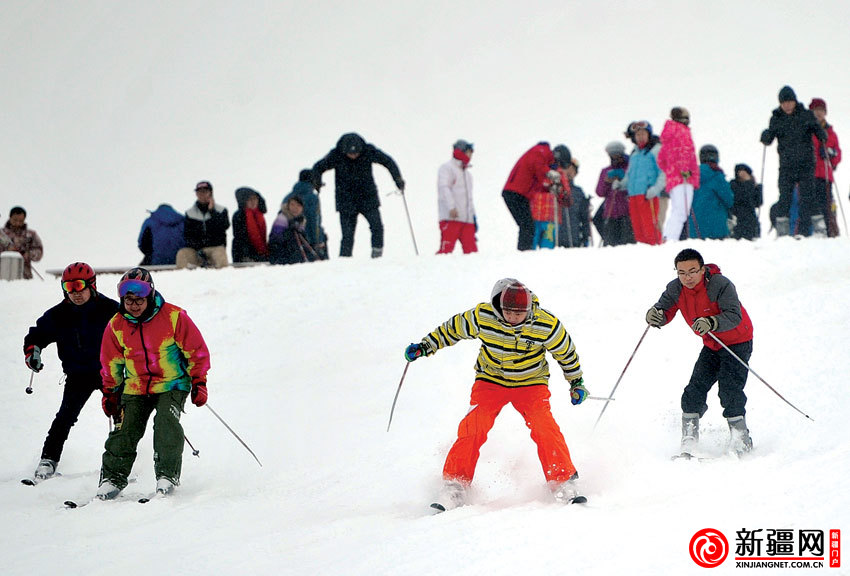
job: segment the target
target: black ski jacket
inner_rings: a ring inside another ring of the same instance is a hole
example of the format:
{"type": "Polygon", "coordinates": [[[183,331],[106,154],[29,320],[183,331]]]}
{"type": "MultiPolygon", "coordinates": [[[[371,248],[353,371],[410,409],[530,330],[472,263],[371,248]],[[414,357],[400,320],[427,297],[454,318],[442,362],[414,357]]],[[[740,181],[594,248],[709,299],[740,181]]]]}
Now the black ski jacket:
{"type": "Polygon", "coordinates": [[[815,161],[812,133],[822,142],[826,142],[827,138],[826,131],[821,127],[813,113],[798,102],[794,111],[790,114],[785,114],[780,107],[773,110],[768,129],[762,133],[761,142],[766,145],[770,145],[775,137],[778,141],[778,151],[780,163],[780,167],[790,168],[795,167],[814,167],[815,161]]]}

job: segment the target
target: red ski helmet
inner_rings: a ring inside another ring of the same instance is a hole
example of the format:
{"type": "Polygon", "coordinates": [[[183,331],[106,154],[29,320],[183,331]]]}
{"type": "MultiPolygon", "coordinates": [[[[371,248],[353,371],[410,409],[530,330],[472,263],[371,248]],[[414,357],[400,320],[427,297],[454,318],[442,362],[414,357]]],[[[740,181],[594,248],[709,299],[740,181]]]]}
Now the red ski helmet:
{"type": "Polygon", "coordinates": [[[90,288],[96,292],[96,275],[92,267],[86,263],[82,262],[76,262],[67,266],[62,273],[61,280],[62,287],[64,293],[79,292],[86,288],[90,288]]]}

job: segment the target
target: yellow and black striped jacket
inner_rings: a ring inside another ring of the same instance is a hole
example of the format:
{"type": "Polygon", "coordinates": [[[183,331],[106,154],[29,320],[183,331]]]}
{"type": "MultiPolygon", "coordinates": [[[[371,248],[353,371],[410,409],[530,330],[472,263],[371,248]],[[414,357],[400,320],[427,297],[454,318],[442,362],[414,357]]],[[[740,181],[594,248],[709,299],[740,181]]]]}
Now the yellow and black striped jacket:
{"type": "Polygon", "coordinates": [[[549,372],[545,351],[549,351],[562,369],[567,380],[572,381],[582,377],[582,372],[578,356],[571,338],[558,318],[539,306],[536,296],[534,295],[531,318],[523,324],[515,327],[508,324],[499,317],[490,303],[481,303],[472,309],[454,316],[423,338],[422,343],[429,354],[447,346],[451,346],[463,339],[480,339],[482,343],[475,367],[477,379],[508,387],[516,387],[548,384],[549,372]]]}

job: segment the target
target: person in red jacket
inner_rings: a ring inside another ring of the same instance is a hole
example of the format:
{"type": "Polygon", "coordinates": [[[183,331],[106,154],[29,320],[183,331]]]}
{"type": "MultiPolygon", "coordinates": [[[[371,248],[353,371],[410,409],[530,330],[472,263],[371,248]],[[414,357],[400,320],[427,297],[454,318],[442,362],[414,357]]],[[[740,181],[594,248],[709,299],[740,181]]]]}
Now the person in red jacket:
{"type": "Polygon", "coordinates": [[[739,455],[750,451],[753,445],[745,420],[746,397],[744,390],[749,370],[714,338],[726,345],[742,361],[747,363],[753,351],[753,327],[749,315],[740,302],[734,284],[723,275],[716,264],[705,264],[700,253],[692,249],[684,249],[675,257],[674,263],[678,278],[669,283],[656,304],[647,311],[646,320],[650,326],[660,328],[672,320],[678,310],[694,332],[702,338],[704,346],[695,364],[691,378],[681,397],[682,419],[681,454],[690,458],[697,447],[699,436],[699,420],[708,409],[706,402],[708,392],[716,381],[724,416],[727,420],[731,435],[731,448],[739,455]]]}
{"type": "Polygon", "coordinates": [[[503,189],[502,196],[511,214],[519,227],[519,234],[517,246],[519,251],[531,250],[533,246],[535,227],[531,212],[530,202],[533,196],[538,193],[548,192],[552,179],[547,176],[551,170],[565,169],[570,165],[571,155],[569,149],[563,144],[558,145],[552,150],[547,142],[539,142],[520,157],[513,168],[503,189]]]}
{"type": "MultiPolygon", "coordinates": [[[[826,122],[827,106],[825,101],[820,98],[813,98],[808,107],[814,114],[818,122],[828,135],[824,147],[816,136],[812,136],[815,153],[815,190],[816,202],[822,206],[827,228],[826,232],[829,237],[835,237],[839,235],[836,216],[833,209],[832,186],[834,182],[834,171],[841,160],[841,151],[838,139],[832,125],[826,122]]],[[[816,233],[822,233],[822,230],[815,230],[816,233]]]]}

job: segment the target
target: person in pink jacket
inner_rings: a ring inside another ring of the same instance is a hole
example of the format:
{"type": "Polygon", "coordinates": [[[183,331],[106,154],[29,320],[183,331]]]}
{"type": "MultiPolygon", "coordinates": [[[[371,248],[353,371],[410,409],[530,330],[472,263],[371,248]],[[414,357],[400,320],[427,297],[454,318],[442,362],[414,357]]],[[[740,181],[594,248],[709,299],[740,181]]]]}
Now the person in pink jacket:
{"type": "Polygon", "coordinates": [[[663,239],[675,241],[679,239],[690,212],[695,188],[699,188],[699,171],[694,144],[689,126],[690,116],[688,110],[682,107],[674,107],[671,111],[671,119],[667,121],[661,134],[661,149],[657,159],[659,167],[666,175],[666,190],[670,198],[670,209],[663,230],[663,239]]]}

